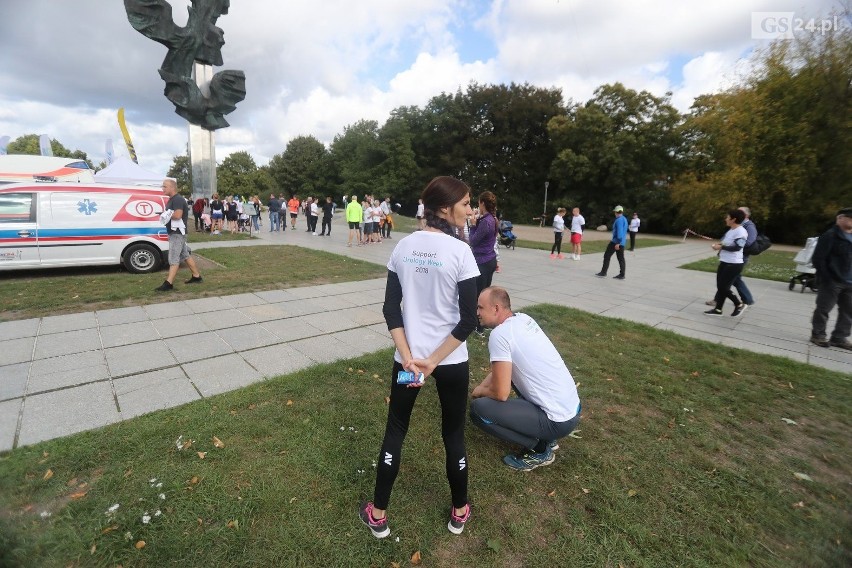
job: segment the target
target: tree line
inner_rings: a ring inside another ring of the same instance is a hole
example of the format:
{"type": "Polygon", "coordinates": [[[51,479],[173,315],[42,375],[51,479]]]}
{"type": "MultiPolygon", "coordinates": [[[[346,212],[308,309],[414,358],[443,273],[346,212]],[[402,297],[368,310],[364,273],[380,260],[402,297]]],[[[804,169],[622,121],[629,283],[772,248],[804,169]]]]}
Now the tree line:
{"type": "MultiPolygon", "coordinates": [[[[499,213],[516,223],[531,223],[544,212],[549,219],[558,207],[579,206],[591,226],[610,221],[612,206],[622,204],[628,212],[638,211],[648,232],[676,234],[687,228],[716,237],[724,230],[723,215],[730,208],[748,204],[762,231],[778,242],[799,244],[825,227],[839,208],[852,205],[852,108],[852,34],[846,18],[841,28],[822,35],[777,41],[753,55],[752,71],[729,90],[697,97],[687,114],[680,113],[670,102],[670,94],[660,97],[616,83],[600,86],[587,102],[564,101],[560,90],[524,84],[494,85],[469,84],[465,90],[433,96],[424,107],[410,106],[395,108],[383,125],[368,119],[346,126],[327,147],[312,135],[297,136],[266,165],[258,167],[248,152],[233,152],[216,167],[219,194],[267,195],[332,196],[373,194],[402,203],[404,213],[413,214],[421,189],[435,175],[454,175],[471,185],[475,195],[488,189],[497,195],[499,213]]],[[[189,159],[176,155],[170,173],[185,192],[190,188],[189,159]]],[[[38,153],[37,137],[32,135],[33,151],[17,153],[38,153]]]]}

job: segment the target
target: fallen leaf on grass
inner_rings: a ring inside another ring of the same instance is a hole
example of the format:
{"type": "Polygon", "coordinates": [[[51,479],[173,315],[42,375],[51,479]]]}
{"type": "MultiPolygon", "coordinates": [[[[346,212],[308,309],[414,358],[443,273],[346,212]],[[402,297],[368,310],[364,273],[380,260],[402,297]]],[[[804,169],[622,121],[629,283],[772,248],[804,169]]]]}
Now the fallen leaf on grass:
{"type": "Polygon", "coordinates": [[[90,549],[90,555],[94,555],[96,551],[96,546],[97,545],[93,544],[90,549]]]}
{"type": "Polygon", "coordinates": [[[213,436],[212,440],[215,447],[221,449],[225,447],[225,445],[218,437],[214,436],[213,436]]]}
{"type": "Polygon", "coordinates": [[[798,479],[812,482],[813,480],[810,476],[804,473],[796,472],[792,474],[798,479]]]}
{"type": "Polygon", "coordinates": [[[146,542],[143,540],[139,540],[134,545],[137,550],[140,550],[146,546],[146,542]]]}
{"type": "Polygon", "coordinates": [[[249,411],[250,410],[254,410],[256,408],[256,404],[253,403],[248,406],[249,411]]]}
{"type": "Polygon", "coordinates": [[[359,374],[363,374],[366,372],[362,369],[358,369],[357,372],[359,374]]]}
{"type": "Polygon", "coordinates": [[[385,397],[385,401],[387,405],[388,404],[390,403],[390,399],[389,397],[385,397]]]}
{"type": "Polygon", "coordinates": [[[226,526],[229,528],[238,529],[239,527],[239,522],[236,518],[235,520],[229,521],[226,526]]]}
{"type": "Polygon", "coordinates": [[[627,493],[628,497],[632,497],[636,495],[638,493],[637,490],[633,489],[630,489],[627,493]]]}
{"type": "Polygon", "coordinates": [[[292,400],[288,400],[286,404],[286,406],[291,406],[293,405],[293,401],[292,400]]]}
{"type": "Polygon", "coordinates": [[[392,561],[390,565],[391,565],[391,568],[400,568],[400,564],[398,562],[394,562],[392,561]]]}
{"type": "Polygon", "coordinates": [[[197,452],[198,457],[201,459],[205,459],[207,452],[197,452]]]}
{"type": "Polygon", "coordinates": [[[421,555],[420,551],[416,551],[412,554],[411,559],[411,561],[412,565],[416,566],[420,564],[421,560],[421,555]]]}
{"type": "Polygon", "coordinates": [[[701,374],[697,371],[695,371],[691,373],[691,376],[695,377],[699,377],[700,375],[701,374]]]}
{"type": "Polygon", "coordinates": [[[82,491],[80,492],[76,492],[70,495],[70,499],[75,500],[81,499],[85,497],[88,493],[86,491],[82,491]]]}
{"type": "Polygon", "coordinates": [[[118,529],[120,527],[117,525],[112,525],[105,528],[101,531],[101,534],[104,535],[118,529]]]}
{"type": "Polygon", "coordinates": [[[733,374],[737,376],[741,376],[741,374],[735,371],[732,371],[733,374]]]}
{"type": "Polygon", "coordinates": [[[123,474],[123,476],[125,479],[130,477],[132,475],[133,471],[132,467],[123,474]]]}
{"type": "Polygon", "coordinates": [[[554,490],[547,494],[549,498],[550,497],[555,497],[556,493],[556,490],[554,490]]]}
{"type": "Polygon", "coordinates": [[[797,425],[797,422],[793,420],[786,418],[782,417],[781,420],[790,425],[797,425]]]}
{"type": "Polygon", "coordinates": [[[292,497],[289,502],[289,503],[293,504],[292,503],[297,500],[297,497],[292,497]]]}
{"type": "Polygon", "coordinates": [[[586,494],[590,493],[591,490],[586,488],[581,488],[583,493],[586,494]]]}
{"type": "Polygon", "coordinates": [[[73,478],[66,482],[66,486],[70,487],[75,485],[78,483],[78,479],[77,478],[73,478]]]}
{"type": "Polygon", "coordinates": [[[45,473],[43,477],[44,480],[48,480],[52,478],[54,474],[53,470],[52,469],[48,469],[45,473]]]}
{"type": "Polygon", "coordinates": [[[805,507],[805,505],[803,501],[802,501],[792,504],[793,508],[801,508],[805,507]]]}
{"type": "Polygon", "coordinates": [[[190,481],[190,484],[193,485],[197,484],[199,482],[199,478],[197,476],[193,476],[190,481]]]}
{"type": "Polygon", "coordinates": [[[670,361],[671,360],[667,357],[663,357],[663,361],[666,363],[669,363],[670,361]]]}
{"type": "Polygon", "coordinates": [[[379,379],[380,378],[378,374],[373,374],[373,378],[375,379],[379,379]]]}

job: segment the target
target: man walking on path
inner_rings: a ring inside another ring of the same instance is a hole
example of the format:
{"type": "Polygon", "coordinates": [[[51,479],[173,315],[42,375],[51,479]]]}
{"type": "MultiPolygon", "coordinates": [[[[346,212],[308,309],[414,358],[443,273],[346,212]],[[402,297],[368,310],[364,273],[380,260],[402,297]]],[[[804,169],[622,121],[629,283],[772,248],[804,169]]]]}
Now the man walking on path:
{"type": "Polygon", "coordinates": [[[169,269],[167,279],[155,290],[165,292],[173,289],[173,283],[175,279],[181,262],[185,261],[191,272],[191,278],[184,283],[189,284],[201,283],[203,280],[191,255],[191,251],[186,243],[186,228],[185,221],[188,217],[189,206],[185,198],[177,193],[176,180],[166,178],[162,184],[162,191],[169,198],[166,204],[166,210],[163,214],[167,219],[166,226],[169,242],[169,251],[168,255],[169,269]]]}
{"type": "Polygon", "coordinates": [[[815,310],[812,319],[812,331],[811,342],[822,347],[838,347],[843,349],[852,350],[852,343],[849,338],[852,327],[852,207],[839,210],[836,219],[836,225],[821,235],[811,259],[819,281],[815,310]],[[826,340],[826,330],[829,314],[836,304],[838,311],[837,321],[830,339],[826,340]]]}
{"type": "Polygon", "coordinates": [[[473,390],[470,411],[472,421],[485,432],[500,439],[523,446],[524,451],[517,455],[506,455],[503,461],[513,469],[526,471],[552,463],[555,459],[553,450],[558,448],[556,441],[571,433],[580,421],[580,401],[573,377],[553,344],[533,319],[524,314],[512,312],[508,293],[501,287],[489,287],[482,291],[477,302],[477,313],[481,324],[493,328],[488,344],[492,372],[473,390]],[[518,393],[518,398],[509,398],[513,389],[518,393]]]}
{"type": "Polygon", "coordinates": [[[606,277],[612,254],[616,254],[620,269],[620,273],[613,278],[621,280],[625,279],[625,273],[626,267],[624,254],[624,250],[626,243],[628,225],[627,221],[623,216],[623,206],[617,205],[613,211],[615,215],[615,220],[613,224],[612,237],[605,252],[601,271],[595,275],[601,277],[606,277]]]}

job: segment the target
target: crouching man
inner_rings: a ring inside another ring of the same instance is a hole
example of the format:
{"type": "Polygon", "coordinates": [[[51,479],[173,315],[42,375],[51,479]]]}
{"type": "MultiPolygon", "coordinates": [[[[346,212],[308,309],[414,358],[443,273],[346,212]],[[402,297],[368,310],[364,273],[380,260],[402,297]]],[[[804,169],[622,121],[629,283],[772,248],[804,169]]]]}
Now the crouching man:
{"type": "Polygon", "coordinates": [[[473,390],[470,411],[472,422],[491,436],[522,446],[520,454],[505,456],[503,462],[513,469],[527,471],[554,462],[554,450],[558,448],[557,440],[570,434],[578,425],[581,405],[573,377],[554,346],[534,320],[525,314],[512,313],[508,291],[499,287],[490,287],[483,290],[478,299],[477,310],[481,325],[493,328],[488,343],[492,372],[473,390]],[[517,398],[509,398],[513,388],[517,394],[517,398]]]}

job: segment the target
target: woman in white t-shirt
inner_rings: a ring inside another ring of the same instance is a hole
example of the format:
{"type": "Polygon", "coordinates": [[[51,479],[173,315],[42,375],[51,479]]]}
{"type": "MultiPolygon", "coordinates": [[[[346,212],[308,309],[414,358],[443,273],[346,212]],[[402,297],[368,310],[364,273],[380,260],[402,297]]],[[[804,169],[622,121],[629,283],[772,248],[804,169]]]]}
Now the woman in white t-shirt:
{"type": "Polygon", "coordinates": [[[468,471],[464,440],[469,378],[469,366],[466,339],[476,326],[476,278],[480,275],[469,245],[455,237],[471,213],[469,186],[454,178],[442,176],[432,180],[423,191],[425,230],[415,232],[400,240],[390,257],[383,313],[396,348],[391,376],[391,389],[386,429],[377,465],[374,501],[362,504],[360,517],[378,539],[390,535],[385,512],[400,465],[401,450],[409,424],[411,413],[421,385],[399,385],[396,380],[399,372],[405,370],[433,377],[441,405],[442,423],[441,427],[446,455],[446,472],[452,499],[448,530],[460,535],[470,514],[467,492],[468,471]]]}
{"type": "Polygon", "coordinates": [[[746,229],[742,227],[745,216],[744,212],[738,209],[731,209],[724,220],[729,228],[721,242],[712,244],[711,248],[718,252],[720,260],[716,275],[717,291],[715,297],[715,307],[703,313],[712,316],[723,316],[722,309],[726,298],[730,298],[735,307],[730,316],[735,317],[740,316],[747,306],[732,292],[731,288],[734,280],[743,270],[743,248],[748,237],[746,229]]]}
{"type": "Polygon", "coordinates": [[[552,247],[550,257],[562,259],[561,246],[563,236],[565,229],[564,215],[568,212],[564,207],[558,208],[552,224],[554,232],[554,244],[552,247]]]}

